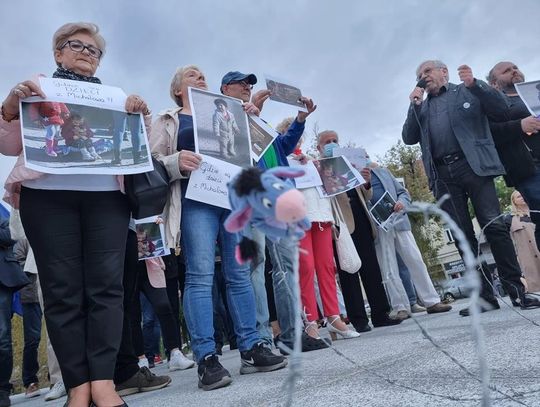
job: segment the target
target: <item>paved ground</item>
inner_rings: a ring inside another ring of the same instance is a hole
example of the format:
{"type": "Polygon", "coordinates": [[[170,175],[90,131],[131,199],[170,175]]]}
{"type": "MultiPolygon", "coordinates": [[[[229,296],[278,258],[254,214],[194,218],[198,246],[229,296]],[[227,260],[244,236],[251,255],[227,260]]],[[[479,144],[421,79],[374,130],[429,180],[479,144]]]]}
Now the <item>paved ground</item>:
{"type": "MultiPolygon", "coordinates": [[[[415,406],[480,406],[480,386],[423,337],[414,321],[408,320],[396,327],[379,328],[356,339],[335,341],[335,347],[355,363],[350,362],[330,349],[302,354],[302,376],[297,384],[294,399],[294,406],[367,406],[372,407],[415,406]]],[[[492,382],[502,392],[513,397],[515,401],[495,391],[491,392],[492,406],[540,406],[540,329],[503,305],[502,310],[482,314],[482,320],[485,331],[492,382]]],[[[239,355],[237,351],[226,351],[221,360],[232,373],[234,381],[228,388],[207,392],[198,389],[195,369],[172,373],[173,383],[165,389],[126,397],[130,406],[166,407],[171,406],[278,406],[284,403],[283,384],[286,380],[289,370],[243,376],[239,376],[239,355]]],[[[473,372],[478,373],[477,362],[470,334],[469,319],[460,317],[457,312],[466,302],[459,301],[450,313],[439,315],[420,314],[418,320],[443,348],[473,372]]],[[[42,397],[30,401],[15,395],[13,405],[30,407],[46,405],[52,407],[62,406],[66,398],[53,402],[44,402],[42,397]]],[[[540,324],[540,309],[522,312],[526,317],[540,324]]],[[[166,373],[166,367],[160,366],[155,369],[156,373],[166,373]]]]}

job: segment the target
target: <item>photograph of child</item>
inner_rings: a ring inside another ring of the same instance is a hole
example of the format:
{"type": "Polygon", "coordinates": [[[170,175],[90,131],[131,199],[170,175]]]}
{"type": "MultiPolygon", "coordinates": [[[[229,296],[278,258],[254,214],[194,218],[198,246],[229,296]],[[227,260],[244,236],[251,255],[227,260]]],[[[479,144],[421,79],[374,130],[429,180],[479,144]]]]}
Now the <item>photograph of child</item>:
{"type": "Polygon", "coordinates": [[[151,258],[164,256],[167,252],[164,239],[163,220],[159,217],[151,217],[135,221],[138,246],[138,259],[143,260],[151,258]]]}
{"type": "Polygon", "coordinates": [[[45,153],[50,157],[57,157],[56,149],[61,138],[60,131],[65,119],[69,118],[70,111],[64,103],[54,102],[40,102],[30,105],[28,116],[33,123],[45,129],[45,153]]]}
{"type": "Polygon", "coordinates": [[[300,99],[302,96],[301,90],[295,86],[289,85],[275,78],[269,77],[265,77],[267,89],[271,92],[269,99],[274,101],[294,106],[305,112],[305,107],[300,99]]]}
{"type": "Polygon", "coordinates": [[[386,191],[380,199],[373,205],[369,211],[372,217],[375,221],[383,230],[387,231],[393,220],[397,215],[394,210],[396,202],[395,201],[390,194],[386,191]]]}
{"type": "Polygon", "coordinates": [[[357,175],[348,161],[342,156],[337,157],[333,157],[316,160],[313,161],[322,181],[322,186],[317,187],[322,198],[333,196],[345,192],[362,184],[363,180],[358,179],[357,175]]]}
{"type": "Polygon", "coordinates": [[[240,129],[239,129],[234,116],[228,109],[227,102],[221,98],[213,100],[216,107],[212,120],[214,136],[218,139],[220,148],[220,153],[224,158],[229,159],[236,155],[235,146],[235,135],[240,135],[240,129]]]}
{"type": "Polygon", "coordinates": [[[189,88],[189,92],[192,110],[194,130],[195,148],[197,153],[210,156],[237,166],[246,167],[251,165],[251,144],[247,116],[244,111],[241,100],[198,89],[189,88]]]}
{"type": "Polygon", "coordinates": [[[150,171],[152,167],[147,140],[146,132],[139,115],[133,115],[120,111],[90,106],[66,103],[21,101],[21,126],[26,164],[29,168],[51,174],[129,174],[150,171]]]}
{"type": "Polygon", "coordinates": [[[66,121],[62,128],[62,137],[65,141],[65,145],[69,148],[73,147],[74,149],[79,151],[83,161],[89,161],[102,160],[98,153],[97,153],[93,144],[92,138],[94,134],[83,117],[77,113],[73,113],[66,121]]]}

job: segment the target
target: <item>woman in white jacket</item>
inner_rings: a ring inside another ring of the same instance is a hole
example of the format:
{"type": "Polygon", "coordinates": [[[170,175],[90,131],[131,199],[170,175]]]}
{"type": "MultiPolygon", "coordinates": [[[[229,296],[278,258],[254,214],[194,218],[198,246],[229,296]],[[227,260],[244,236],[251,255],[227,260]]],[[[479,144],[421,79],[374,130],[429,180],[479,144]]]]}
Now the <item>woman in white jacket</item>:
{"type": "MultiPolygon", "coordinates": [[[[312,224],[311,229],[307,231],[305,236],[300,242],[299,272],[301,296],[302,302],[306,316],[306,325],[305,330],[307,334],[315,338],[319,338],[318,325],[317,326],[318,313],[314,283],[314,277],[316,272],[323,309],[323,313],[328,322],[327,328],[334,340],[337,334],[346,339],[358,337],[359,333],[349,330],[339,315],[339,310],[335,275],[336,269],[332,241],[332,228],[334,221],[331,205],[331,198],[321,198],[315,187],[302,189],[307,205],[307,216],[312,224]]],[[[292,157],[304,164],[307,162],[306,156],[297,151],[298,154],[292,157]]]]}

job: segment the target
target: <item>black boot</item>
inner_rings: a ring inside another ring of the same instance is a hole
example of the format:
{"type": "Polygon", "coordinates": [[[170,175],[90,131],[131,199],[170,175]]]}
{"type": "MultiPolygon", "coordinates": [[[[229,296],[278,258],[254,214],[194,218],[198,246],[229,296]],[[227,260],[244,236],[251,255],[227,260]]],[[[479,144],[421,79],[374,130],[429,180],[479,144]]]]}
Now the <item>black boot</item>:
{"type": "Polygon", "coordinates": [[[523,310],[527,309],[540,308],[540,299],[536,297],[536,296],[532,294],[526,293],[523,286],[517,286],[517,292],[518,296],[514,298],[511,298],[512,303],[514,306],[518,306],[523,310]]]}

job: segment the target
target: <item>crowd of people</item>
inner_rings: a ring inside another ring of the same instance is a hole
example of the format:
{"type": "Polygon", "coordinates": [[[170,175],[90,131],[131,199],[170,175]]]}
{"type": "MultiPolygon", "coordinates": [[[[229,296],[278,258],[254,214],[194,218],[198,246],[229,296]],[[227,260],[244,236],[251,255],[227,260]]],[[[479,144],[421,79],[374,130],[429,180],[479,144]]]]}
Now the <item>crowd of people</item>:
{"type": "MultiPolygon", "coordinates": [[[[451,306],[441,302],[416,243],[406,211],[412,196],[389,170],[369,161],[366,168],[357,168],[365,182],[360,186],[324,199],[312,188],[302,189],[311,226],[300,241],[290,238],[274,239],[253,225],[251,234],[259,252],[251,263],[239,263],[234,253],[240,238],[223,227],[230,210],[185,197],[190,174],[201,166],[202,158],[195,151],[193,115],[188,88],[207,90],[206,76],[196,65],[186,65],[176,70],[169,86],[174,106],[154,117],[141,96],[129,95],[124,110],[143,115],[153,157],[164,165],[170,182],[163,214],[167,256],[138,261],[139,241],[124,192],[123,175],[47,175],[25,167],[20,124],[19,100],[32,96],[46,97],[33,79],[16,84],[2,103],[0,125],[0,153],[19,157],[5,184],[5,199],[13,208],[10,218],[0,221],[0,407],[10,406],[12,355],[11,323],[13,294],[21,289],[25,345],[22,374],[27,397],[39,396],[37,349],[40,339],[42,310],[48,334],[48,366],[51,388],[45,399],[50,400],[69,394],[65,406],[126,406],[121,396],[163,388],[171,383],[171,377],[154,375],[149,369],[160,362],[158,323],[170,371],[197,367],[198,386],[207,391],[230,385],[233,377],[218,361],[225,343],[239,350],[241,375],[284,369],[295,342],[295,322],[300,314],[305,326],[299,341],[304,352],[327,348],[331,341],[320,334],[323,325],[333,338],[355,339],[374,328],[398,325],[415,313],[437,314],[451,310],[451,306]],[[356,271],[341,270],[334,238],[345,225],[362,263],[356,271]],[[395,217],[390,229],[373,221],[368,209],[386,193],[393,197],[395,217]],[[300,305],[294,295],[295,274],[299,274],[300,305]],[[183,340],[188,340],[192,355],[183,354],[183,340]]],[[[540,306],[540,301],[530,293],[540,288],[540,265],[538,261],[540,193],[540,120],[530,115],[515,91],[514,84],[525,81],[522,72],[511,62],[499,62],[489,73],[487,83],[475,77],[467,65],[458,68],[461,85],[449,83],[448,67],[440,61],[430,60],[419,65],[402,136],[406,144],[420,143],[425,169],[435,198],[450,195],[441,205],[464,231],[472,248],[478,247],[468,208],[469,200],[493,250],[499,275],[514,305],[526,309],[540,306]],[[509,228],[502,217],[493,178],[501,173],[516,190],[512,198],[514,209],[509,228]]],[[[70,23],[58,28],[53,37],[53,54],[57,67],[53,77],[101,84],[95,74],[105,52],[105,41],[92,23],[70,23]]],[[[310,97],[301,97],[305,109],[276,126],[279,134],[255,166],[262,170],[289,165],[289,158],[305,164],[312,158],[301,152],[306,119],[318,108],[310,97]]],[[[243,101],[244,112],[260,116],[271,90],[252,91],[258,77],[233,70],[222,77],[220,93],[243,101]]],[[[237,127],[224,99],[216,99],[213,124],[222,154],[234,155],[237,127]]],[[[482,313],[499,308],[488,266],[478,263],[482,284],[482,313]]],[[[73,128],[69,137],[84,156],[95,157],[82,118],[70,117],[73,128]]],[[[332,157],[340,142],[336,131],[326,130],[317,134],[317,154],[322,158],[332,157]]],[[[60,123],[47,124],[47,154],[52,155],[60,123]]],[[[459,312],[466,317],[470,311],[467,307],[459,312]]]]}

